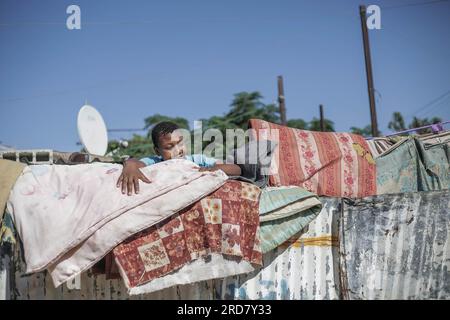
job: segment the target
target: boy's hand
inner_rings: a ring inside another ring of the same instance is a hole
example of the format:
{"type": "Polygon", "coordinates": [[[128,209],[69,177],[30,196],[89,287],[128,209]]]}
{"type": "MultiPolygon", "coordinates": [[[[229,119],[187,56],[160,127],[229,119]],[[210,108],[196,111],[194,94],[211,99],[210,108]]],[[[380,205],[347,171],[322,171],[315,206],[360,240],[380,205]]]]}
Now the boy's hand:
{"type": "Polygon", "coordinates": [[[117,188],[121,187],[123,194],[127,193],[129,196],[133,193],[133,187],[135,192],[137,195],[139,192],[139,179],[147,183],[152,183],[139,169],[146,166],[143,162],[135,159],[128,159],[124,164],[122,173],[119,178],[117,182],[117,188]]]}

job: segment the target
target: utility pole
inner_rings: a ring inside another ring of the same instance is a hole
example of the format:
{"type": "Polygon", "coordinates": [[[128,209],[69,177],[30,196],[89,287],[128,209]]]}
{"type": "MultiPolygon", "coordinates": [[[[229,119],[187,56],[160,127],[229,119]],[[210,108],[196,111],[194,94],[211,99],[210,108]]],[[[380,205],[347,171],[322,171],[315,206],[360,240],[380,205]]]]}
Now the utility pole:
{"type": "Polygon", "coordinates": [[[371,122],[372,136],[374,137],[378,136],[378,130],[376,110],[374,94],[375,89],[374,88],[370,50],[369,39],[366,20],[366,8],[363,4],[359,6],[363,40],[365,59],[365,64],[367,80],[369,98],[370,108],[371,122]]]}
{"type": "Polygon", "coordinates": [[[281,123],[282,125],[286,125],[287,124],[286,117],[286,111],[285,102],[284,91],[283,80],[282,76],[278,76],[278,98],[280,113],[281,123]]]}
{"type": "Polygon", "coordinates": [[[321,131],[324,132],[325,132],[324,116],[323,111],[323,105],[321,104],[319,105],[320,117],[320,123],[321,131]]]}

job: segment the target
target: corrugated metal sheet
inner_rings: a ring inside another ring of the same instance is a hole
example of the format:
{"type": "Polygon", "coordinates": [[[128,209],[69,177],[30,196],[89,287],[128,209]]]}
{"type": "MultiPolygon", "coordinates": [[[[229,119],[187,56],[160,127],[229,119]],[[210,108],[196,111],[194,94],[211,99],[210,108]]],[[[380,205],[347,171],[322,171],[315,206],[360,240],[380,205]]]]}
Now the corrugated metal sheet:
{"type": "Polygon", "coordinates": [[[339,215],[340,198],[321,198],[324,206],[320,214],[309,226],[308,231],[288,243],[263,256],[264,268],[249,274],[226,278],[222,281],[216,281],[217,298],[226,299],[339,299],[340,292],[339,288],[338,261],[338,232],[337,219],[339,215]]]}
{"type": "Polygon", "coordinates": [[[345,201],[341,231],[341,257],[344,297],[350,299],[450,299],[450,192],[446,191],[432,192],[408,193],[365,198],[354,201],[345,201]]]}
{"type": "Polygon", "coordinates": [[[17,256],[11,257],[0,247],[0,259],[0,298],[27,299],[313,299],[450,299],[450,191],[437,191],[370,197],[353,201],[334,198],[322,198],[324,209],[299,238],[295,239],[264,256],[264,268],[249,274],[175,287],[145,295],[129,297],[121,280],[105,280],[105,276],[94,276],[85,272],[81,278],[81,290],[69,290],[65,284],[56,290],[46,272],[24,276],[24,268],[17,256]]]}
{"type": "Polygon", "coordinates": [[[10,260],[9,256],[3,255],[1,253],[1,247],[0,249],[0,300],[5,300],[10,298],[9,285],[9,273],[7,269],[7,268],[10,264],[10,260]]]}
{"type": "Polygon", "coordinates": [[[5,263],[0,266],[0,298],[2,294],[5,299],[34,300],[92,299],[99,300],[142,299],[161,299],[178,300],[201,299],[205,300],[212,299],[214,294],[213,281],[206,281],[197,283],[190,285],[177,286],[149,294],[133,296],[129,296],[125,287],[121,279],[106,280],[104,275],[92,275],[90,271],[81,274],[79,289],[70,289],[66,284],[62,285],[58,288],[54,288],[53,282],[47,272],[42,272],[29,275],[24,274],[25,266],[17,255],[21,253],[17,249],[12,264],[9,260],[10,256],[5,254],[3,257],[5,263]]]}
{"type": "Polygon", "coordinates": [[[16,295],[13,299],[27,299],[25,300],[46,299],[60,300],[67,299],[84,299],[107,300],[117,300],[128,299],[137,300],[141,299],[168,300],[188,300],[192,299],[197,300],[209,300],[213,298],[213,287],[212,281],[196,283],[191,285],[179,286],[170,288],[149,294],[132,296],[131,297],[126,293],[126,289],[122,281],[117,279],[111,280],[106,280],[104,275],[93,276],[85,273],[81,276],[80,290],[75,289],[71,290],[65,285],[55,289],[49,275],[45,273],[41,273],[25,277],[16,282],[16,295]]]}

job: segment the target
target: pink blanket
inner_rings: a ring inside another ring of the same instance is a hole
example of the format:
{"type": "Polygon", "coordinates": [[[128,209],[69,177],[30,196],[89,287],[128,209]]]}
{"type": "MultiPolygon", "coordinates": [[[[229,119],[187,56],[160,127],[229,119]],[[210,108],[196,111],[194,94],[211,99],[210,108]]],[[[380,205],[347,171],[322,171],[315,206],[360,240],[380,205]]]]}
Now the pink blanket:
{"type": "Polygon", "coordinates": [[[186,160],[177,159],[164,162],[141,169],[153,183],[149,184],[141,183],[141,194],[130,196],[122,195],[121,190],[115,186],[122,169],[122,165],[98,163],[71,166],[61,165],[39,165],[27,167],[17,181],[11,193],[7,204],[23,244],[28,273],[49,269],[56,286],[71,279],[97,262],[108,252],[118,244],[133,234],[149,227],[168,217],[212,192],[225,183],[227,177],[222,171],[210,172],[199,172],[196,165],[186,160]]]}

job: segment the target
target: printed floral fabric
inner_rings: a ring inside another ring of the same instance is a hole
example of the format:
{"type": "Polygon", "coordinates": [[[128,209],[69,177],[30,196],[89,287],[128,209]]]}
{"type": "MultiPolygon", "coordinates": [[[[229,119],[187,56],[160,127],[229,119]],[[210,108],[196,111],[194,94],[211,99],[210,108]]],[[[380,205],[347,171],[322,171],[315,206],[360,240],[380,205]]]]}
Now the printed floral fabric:
{"type": "Polygon", "coordinates": [[[11,215],[5,209],[4,218],[0,225],[0,246],[4,244],[8,243],[13,245],[16,244],[16,239],[14,233],[14,224],[11,215]]]}
{"type": "Polygon", "coordinates": [[[118,246],[113,251],[113,255],[128,288],[138,286],[164,276],[197,259],[206,257],[214,253],[245,260],[253,264],[262,265],[259,235],[259,201],[260,189],[252,184],[231,180],[213,193],[168,219],[146,230],[135,235],[118,246]]]}
{"type": "Polygon", "coordinates": [[[250,127],[256,130],[258,139],[269,139],[279,143],[272,159],[269,182],[270,186],[298,186],[321,196],[350,197],[354,198],[376,195],[376,165],[366,141],[362,136],[346,133],[315,132],[291,128],[256,119],[250,119],[250,127]]]}

